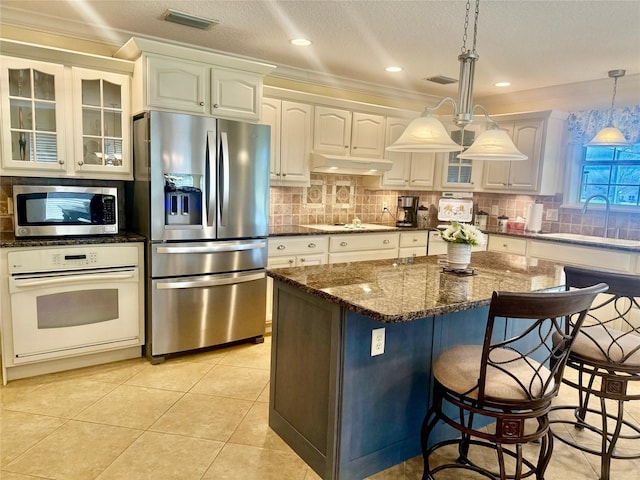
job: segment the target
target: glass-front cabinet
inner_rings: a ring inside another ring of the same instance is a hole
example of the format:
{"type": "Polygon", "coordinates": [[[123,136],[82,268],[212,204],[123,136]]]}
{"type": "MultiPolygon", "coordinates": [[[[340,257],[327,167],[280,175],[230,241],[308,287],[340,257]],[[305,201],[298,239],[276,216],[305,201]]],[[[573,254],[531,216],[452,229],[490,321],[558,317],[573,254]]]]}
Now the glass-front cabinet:
{"type": "Polygon", "coordinates": [[[80,172],[125,173],[130,172],[129,143],[130,134],[129,87],[129,77],[125,75],[78,68],[72,67],[75,123],[78,127],[74,132],[76,170],[80,172]]]}
{"type": "Polygon", "coordinates": [[[2,57],[0,85],[2,93],[1,97],[2,143],[2,168],[22,170],[34,169],[64,173],[67,168],[67,162],[64,138],[64,66],[8,57],[2,57]]]}
{"type": "Polygon", "coordinates": [[[13,57],[2,57],[0,72],[0,109],[2,156],[0,172],[4,175],[47,176],[97,178],[131,178],[130,145],[130,76],[125,74],[80,68],[13,57]]]}

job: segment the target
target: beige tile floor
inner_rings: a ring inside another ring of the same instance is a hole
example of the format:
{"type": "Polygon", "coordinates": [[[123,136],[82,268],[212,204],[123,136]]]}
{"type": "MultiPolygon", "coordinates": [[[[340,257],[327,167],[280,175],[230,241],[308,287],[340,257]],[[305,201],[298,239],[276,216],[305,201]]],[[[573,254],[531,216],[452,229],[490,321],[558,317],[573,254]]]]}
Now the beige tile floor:
{"type": "MultiPolygon", "coordinates": [[[[4,480],[50,479],[67,480],[146,480],[318,480],[318,476],[268,427],[268,407],[270,340],[269,336],[263,345],[247,344],[171,359],[160,365],[152,365],[142,358],[55,374],[14,381],[1,388],[0,477],[4,480]]],[[[597,460],[556,442],[556,449],[546,480],[597,480],[597,460]]],[[[421,458],[416,458],[373,476],[370,480],[420,480],[422,472],[421,458]]],[[[640,460],[615,462],[611,480],[637,478],[632,472],[640,472],[640,460]]],[[[640,407],[630,410],[636,420],[640,420],[640,407]]]]}

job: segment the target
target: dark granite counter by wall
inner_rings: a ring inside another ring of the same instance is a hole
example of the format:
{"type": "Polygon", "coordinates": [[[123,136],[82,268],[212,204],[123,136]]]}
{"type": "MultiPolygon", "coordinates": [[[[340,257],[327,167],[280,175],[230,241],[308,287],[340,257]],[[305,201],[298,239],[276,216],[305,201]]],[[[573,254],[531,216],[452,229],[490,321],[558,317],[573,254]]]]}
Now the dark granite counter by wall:
{"type": "Polygon", "coordinates": [[[562,265],[521,256],[489,252],[473,252],[471,266],[474,270],[474,275],[466,276],[444,272],[436,256],[415,258],[412,263],[403,263],[397,260],[383,260],[268,270],[269,276],[308,293],[381,322],[400,322],[465,310],[488,305],[493,291],[532,291],[550,289],[562,285],[562,265]]]}
{"type": "Polygon", "coordinates": [[[132,233],[122,233],[115,235],[76,236],[52,237],[26,238],[16,238],[13,233],[2,233],[0,240],[0,248],[29,247],[42,247],[66,245],[82,245],[89,244],[112,243],[144,242],[145,238],[140,235],[132,233]]]}

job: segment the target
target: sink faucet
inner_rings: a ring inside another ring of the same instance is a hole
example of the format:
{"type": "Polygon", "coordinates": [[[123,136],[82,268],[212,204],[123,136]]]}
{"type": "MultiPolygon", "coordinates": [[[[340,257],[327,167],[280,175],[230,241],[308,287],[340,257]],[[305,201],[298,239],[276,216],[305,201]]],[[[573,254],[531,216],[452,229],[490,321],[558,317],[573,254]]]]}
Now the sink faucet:
{"type": "Polygon", "coordinates": [[[607,239],[608,231],[608,224],[610,209],[610,202],[607,196],[602,194],[595,194],[588,197],[585,201],[582,213],[586,215],[588,207],[590,201],[595,198],[602,198],[605,202],[605,211],[604,232],[603,237],[607,239]]]}

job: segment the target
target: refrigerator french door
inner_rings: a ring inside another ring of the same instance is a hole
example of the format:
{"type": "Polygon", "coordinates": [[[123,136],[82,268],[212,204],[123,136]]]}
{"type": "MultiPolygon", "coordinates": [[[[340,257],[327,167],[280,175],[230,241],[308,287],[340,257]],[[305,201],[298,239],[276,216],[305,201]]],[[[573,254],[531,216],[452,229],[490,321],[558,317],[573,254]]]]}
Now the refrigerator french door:
{"type": "Polygon", "coordinates": [[[165,112],[151,111],[134,117],[134,181],[128,192],[132,228],[149,239],[147,293],[147,337],[146,354],[152,360],[162,360],[164,355],[247,339],[261,340],[264,333],[269,191],[269,170],[270,132],[268,126],[165,112]]]}

